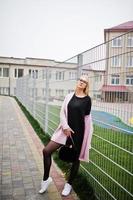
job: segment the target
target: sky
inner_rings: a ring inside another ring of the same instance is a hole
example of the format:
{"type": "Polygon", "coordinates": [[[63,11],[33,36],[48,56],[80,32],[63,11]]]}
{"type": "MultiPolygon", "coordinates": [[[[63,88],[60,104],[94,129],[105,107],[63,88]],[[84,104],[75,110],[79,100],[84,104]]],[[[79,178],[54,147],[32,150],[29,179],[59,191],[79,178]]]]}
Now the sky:
{"type": "Polygon", "coordinates": [[[28,57],[38,58],[51,59],[58,61],[64,61],[78,54],[104,42],[104,29],[113,27],[122,23],[133,20],[133,0],[0,0],[0,56],[23,58],[28,57]]]}

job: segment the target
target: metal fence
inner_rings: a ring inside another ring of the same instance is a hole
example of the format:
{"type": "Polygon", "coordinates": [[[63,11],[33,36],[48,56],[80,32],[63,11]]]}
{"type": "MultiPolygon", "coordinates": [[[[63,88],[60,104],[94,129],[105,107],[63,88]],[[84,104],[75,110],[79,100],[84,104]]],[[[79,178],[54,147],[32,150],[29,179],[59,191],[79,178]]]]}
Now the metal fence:
{"type": "Polygon", "coordinates": [[[45,132],[51,135],[57,127],[59,122],[59,117],[60,107],[66,94],[75,90],[76,81],[80,76],[82,74],[86,74],[89,76],[90,94],[92,101],[92,114],[94,127],[94,131],[92,141],[92,147],[90,151],[90,159],[89,163],[81,163],[81,167],[95,191],[97,198],[101,200],[129,200],[133,199],[133,189],[132,185],[133,181],[133,112],[133,31],[118,36],[106,42],[69,59],[53,67],[44,67],[44,69],[30,74],[17,80],[17,91],[16,95],[19,100],[38,121],[45,132]]]}

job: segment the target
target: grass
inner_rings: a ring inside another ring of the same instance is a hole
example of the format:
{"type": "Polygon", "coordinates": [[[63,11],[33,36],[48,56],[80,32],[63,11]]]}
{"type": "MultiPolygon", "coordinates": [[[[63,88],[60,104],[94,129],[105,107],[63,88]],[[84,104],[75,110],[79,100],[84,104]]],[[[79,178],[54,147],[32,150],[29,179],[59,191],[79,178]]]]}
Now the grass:
{"type": "MultiPolygon", "coordinates": [[[[101,168],[101,170],[98,169],[95,165],[90,162],[91,163],[82,163],[82,164],[88,171],[89,172],[117,199],[124,200],[130,200],[131,196],[106,175],[104,174],[106,173],[119,183],[120,185],[131,193],[133,193],[133,190],[132,185],[133,179],[131,175],[125,171],[126,170],[127,170],[131,173],[133,173],[133,162],[132,155],[124,150],[124,149],[130,152],[132,152],[133,148],[133,135],[131,134],[126,134],[122,132],[116,130],[104,128],[94,125],[94,132],[92,141],[92,145],[93,149],[90,152],[90,160],[96,164],[97,166],[101,168]],[[119,165],[125,169],[125,170],[119,167],[118,165],[119,165]],[[105,173],[102,172],[103,169],[105,173]],[[106,156],[107,158],[103,157],[106,156]]],[[[55,122],[56,123],[54,124],[50,121],[49,120],[49,125],[53,130],[57,127],[54,125],[59,123],[59,117],[55,117],[60,115],[59,114],[60,110],[58,106],[49,106],[49,112],[50,110],[49,118],[55,122]]],[[[105,196],[108,200],[112,200],[112,198],[100,188],[99,190],[98,184],[95,183],[90,176],[86,174],[86,176],[91,183],[94,187],[96,192],[101,198],[105,199],[105,196]]],[[[49,131],[52,135],[52,132],[50,128],[49,131]]]]}
{"type": "MultiPolygon", "coordinates": [[[[73,187],[75,191],[81,200],[96,200],[96,198],[94,190],[90,184],[87,178],[85,173],[80,169],[78,174],[73,183],[73,187]]],[[[18,104],[24,113],[28,120],[39,137],[45,146],[47,144],[50,139],[49,135],[44,133],[43,129],[40,126],[37,120],[33,118],[26,108],[20,103],[16,97],[15,98],[18,104]]],[[[65,174],[66,178],[68,177],[70,171],[69,170],[71,166],[70,166],[71,164],[66,163],[62,161],[58,158],[58,152],[56,152],[53,154],[53,158],[54,160],[60,168],[65,174]]]]}
{"type": "MultiPolygon", "coordinates": [[[[90,159],[92,162],[87,163],[83,162],[82,165],[87,169],[89,173],[99,181],[116,199],[121,200],[131,200],[131,196],[126,192],[105,174],[106,172],[110,176],[120,184],[127,190],[133,194],[132,181],[133,183],[132,176],[112,162],[116,163],[130,172],[133,173],[133,160],[131,154],[123,150],[124,149],[132,153],[133,143],[133,135],[129,134],[125,134],[125,133],[114,130],[112,130],[94,125],[94,132],[92,142],[92,148],[90,152],[90,159]],[[101,168],[100,170],[92,163],[93,161],[97,166],[101,168]],[[113,143],[118,146],[111,145],[113,143]],[[109,159],[105,158],[106,155],[109,159]],[[105,173],[101,172],[102,169],[105,173]]],[[[113,200],[93,179],[84,171],[80,167],[79,173],[73,184],[73,186],[80,199],[87,200],[89,195],[89,199],[95,199],[94,192],[94,188],[96,193],[99,197],[99,199],[104,199],[113,200]]],[[[48,127],[49,125],[48,134],[52,135],[59,122],[59,118],[60,108],[59,106],[49,106],[49,116],[48,127]],[[53,130],[49,129],[52,128],[53,130]]],[[[43,142],[45,144],[48,142],[49,138],[43,131],[40,127],[39,123],[28,113],[24,107],[18,102],[29,119],[29,120],[36,132],[43,142]]],[[[69,172],[68,169],[70,168],[69,165],[59,160],[57,152],[54,155],[54,159],[58,165],[62,170],[68,176],[69,172]]],[[[45,111],[41,104],[36,105],[37,110],[45,111]]],[[[39,121],[41,116],[36,115],[39,121]]]]}

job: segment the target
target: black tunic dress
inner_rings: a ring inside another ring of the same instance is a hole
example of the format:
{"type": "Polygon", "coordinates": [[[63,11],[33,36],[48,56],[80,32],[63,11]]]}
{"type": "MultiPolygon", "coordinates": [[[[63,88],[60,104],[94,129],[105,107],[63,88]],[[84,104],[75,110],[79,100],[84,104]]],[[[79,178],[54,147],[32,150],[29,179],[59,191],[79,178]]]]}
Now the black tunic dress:
{"type": "MultiPolygon", "coordinates": [[[[70,127],[74,132],[74,135],[72,132],[72,137],[74,141],[74,142],[79,154],[80,154],[82,144],[83,140],[84,132],[84,128],[85,124],[84,123],[84,119],[85,115],[89,115],[90,114],[91,106],[91,99],[88,95],[84,97],[78,97],[74,94],[70,101],[69,100],[68,107],[68,124],[70,127]]],[[[68,137],[66,144],[70,145],[71,143],[71,139],[69,138],[68,137]]]]}

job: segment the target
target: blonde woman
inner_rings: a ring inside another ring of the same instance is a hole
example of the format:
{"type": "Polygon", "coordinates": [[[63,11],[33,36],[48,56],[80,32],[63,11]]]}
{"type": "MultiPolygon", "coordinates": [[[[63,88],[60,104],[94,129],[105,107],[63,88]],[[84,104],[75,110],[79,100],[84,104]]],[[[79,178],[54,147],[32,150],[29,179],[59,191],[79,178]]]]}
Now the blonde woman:
{"type": "Polygon", "coordinates": [[[90,113],[91,111],[91,99],[88,95],[89,87],[89,81],[87,76],[84,75],[80,77],[80,78],[77,82],[75,92],[71,93],[66,96],[61,108],[60,115],[60,123],[58,127],[51,138],[51,140],[43,150],[44,172],[43,181],[42,179],[41,185],[41,189],[38,193],[42,193],[46,191],[49,185],[52,181],[52,179],[49,175],[51,164],[51,157],[52,153],[62,146],[66,144],[66,143],[71,145],[71,141],[70,137],[72,137],[77,150],[78,150],[78,156],[77,160],[73,162],[70,170],[70,174],[62,192],[62,195],[65,196],[69,195],[72,189],[72,183],[76,175],[77,175],[80,164],[80,160],[84,161],[88,161],[89,157],[89,150],[91,147],[91,141],[93,129],[92,128],[92,121],[90,113]]]}

